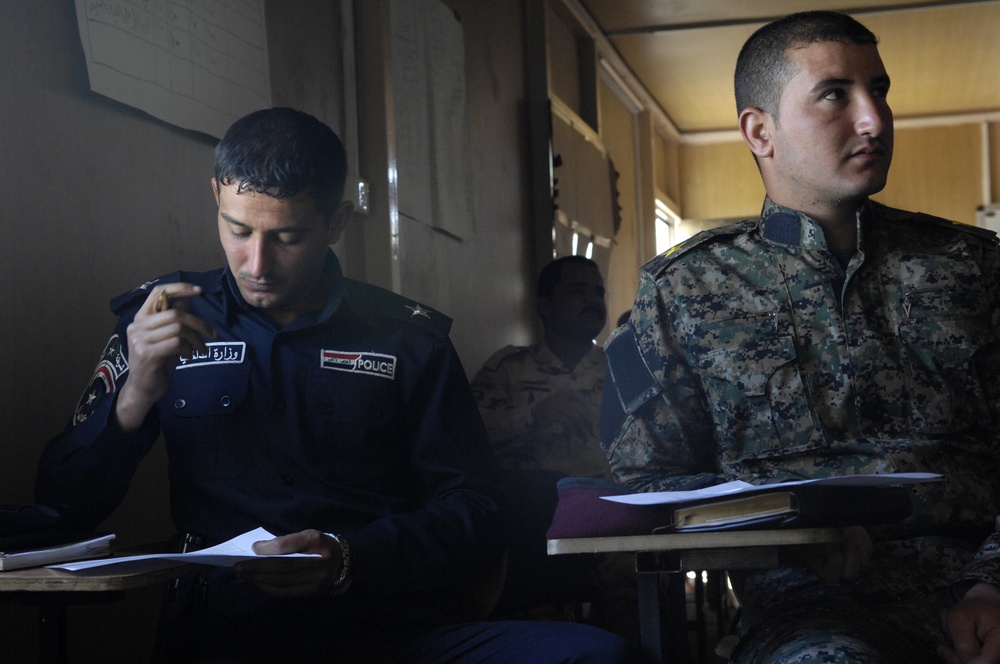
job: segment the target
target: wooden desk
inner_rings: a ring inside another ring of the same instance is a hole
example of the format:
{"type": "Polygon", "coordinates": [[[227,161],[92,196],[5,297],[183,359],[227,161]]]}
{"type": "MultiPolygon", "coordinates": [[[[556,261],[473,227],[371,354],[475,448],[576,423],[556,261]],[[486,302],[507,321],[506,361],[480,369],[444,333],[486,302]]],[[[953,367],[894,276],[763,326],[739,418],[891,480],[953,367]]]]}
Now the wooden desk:
{"type": "Polygon", "coordinates": [[[782,547],[836,542],[842,538],[842,530],[835,528],[812,528],[806,529],[734,531],[562,539],[547,540],[548,555],[627,552],[636,554],[641,646],[653,661],[672,664],[692,661],[687,639],[687,624],[683,572],[707,570],[758,569],[779,566],[782,547]],[[660,574],[667,574],[666,612],[661,609],[660,574]]]}
{"type": "Polygon", "coordinates": [[[40,661],[46,664],[66,662],[68,653],[66,616],[68,604],[106,603],[123,598],[126,591],[167,581],[193,573],[202,567],[197,565],[174,563],[159,569],[136,572],[122,571],[104,571],[72,572],[43,568],[35,568],[0,572],[0,602],[19,604],[36,604],[39,609],[40,643],[40,661]]]}

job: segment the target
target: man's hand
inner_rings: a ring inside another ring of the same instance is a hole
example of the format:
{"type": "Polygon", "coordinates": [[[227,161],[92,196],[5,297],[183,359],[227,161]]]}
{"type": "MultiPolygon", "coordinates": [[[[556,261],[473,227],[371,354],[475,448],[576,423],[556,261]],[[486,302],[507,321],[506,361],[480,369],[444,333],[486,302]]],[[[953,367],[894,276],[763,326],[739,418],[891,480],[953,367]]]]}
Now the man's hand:
{"type": "Polygon", "coordinates": [[[953,649],[943,647],[939,649],[939,655],[948,664],[1000,664],[1000,588],[984,583],[979,583],[971,588],[949,613],[946,622],[953,644],[953,649]]]}
{"type": "Polygon", "coordinates": [[[138,431],[151,407],[168,389],[170,376],[181,356],[191,356],[195,350],[207,352],[206,340],[216,338],[216,332],[208,323],[188,313],[187,300],[202,293],[200,287],[184,283],[175,283],[158,286],[152,290],[127,329],[128,341],[129,377],[119,393],[115,409],[115,416],[120,427],[126,431],[138,431]]]}
{"type": "Polygon", "coordinates": [[[871,539],[866,529],[858,525],[843,529],[844,537],[842,541],[815,547],[809,547],[804,550],[800,562],[827,583],[837,583],[843,581],[852,581],[858,579],[869,564],[873,550],[871,539]]]}
{"type": "Polygon", "coordinates": [[[317,595],[330,592],[343,567],[343,552],[334,539],[316,530],[306,530],[272,539],[253,543],[253,551],[259,555],[275,555],[293,553],[319,554],[322,558],[305,558],[267,559],[242,561],[235,568],[236,576],[276,597],[301,597],[317,595]]]}

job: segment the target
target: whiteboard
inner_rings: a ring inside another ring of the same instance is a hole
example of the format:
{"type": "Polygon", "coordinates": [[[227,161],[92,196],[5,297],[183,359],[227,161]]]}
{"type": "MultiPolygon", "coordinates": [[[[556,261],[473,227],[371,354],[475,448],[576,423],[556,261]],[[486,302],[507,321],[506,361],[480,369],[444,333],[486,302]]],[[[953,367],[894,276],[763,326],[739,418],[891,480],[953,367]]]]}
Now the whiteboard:
{"type": "Polygon", "coordinates": [[[264,6],[264,0],[76,0],[79,29],[92,90],[143,111],[171,124],[221,137],[234,120],[250,112],[270,106],[271,100],[264,6]]]}

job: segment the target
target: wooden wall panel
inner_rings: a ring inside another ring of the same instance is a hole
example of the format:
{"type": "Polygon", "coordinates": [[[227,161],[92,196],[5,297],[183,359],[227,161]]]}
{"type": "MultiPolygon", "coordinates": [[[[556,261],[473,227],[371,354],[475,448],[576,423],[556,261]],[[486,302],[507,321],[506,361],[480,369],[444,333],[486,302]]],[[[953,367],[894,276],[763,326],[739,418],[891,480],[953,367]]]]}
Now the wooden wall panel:
{"type": "Polygon", "coordinates": [[[976,219],[976,207],[982,203],[982,133],[980,124],[961,125],[905,129],[896,129],[893,162],[886,188],[872,198],[891,206],[935,215],[974,225],[976,219]]]}
{"type": "Polygon", "coordinates": [[[525,20],[522,0],[498,0],[484,4],[475,0],[446,0],[461,21],[465,45],[466,117],[468,124],[468,157],[472,212],[469,236],[459,239],[403,221],[400,230],[400,266],[403,294],[440,309],[455,320],[450,334],[468,375],[474,374],[490,354],[507,344],[529,344],[537,335],[533,298],[535,277],[528,183],[527,127],[524,121],[525,70],[525,20]]]}
{"type": "MultiPolygon", "coordinates": [[[[568,23],[563,13],[555,11],[551,3],[546,3],[546,30],[549,52],[548,60],[550,89],[554,93],[578,115],[582,117],[581,82],[580,78],[581,70],[575,27],[568,23]]],[[[534,63],[533,66],[540,66],[542,63],[534,63]]]]}
{"type": "Polygon", "coordinates": [[[680,152],[680,166],[682,219],[715,219],[752,216],[758,214],[764,197],[764,188],[754,161],[746,145],[741,141],[698,145],[682,145],[680,152]]]}
{"type": "MultiPolygon", "coordinates": [[[[966,223],[975,223],[976,207],[983,202],[982,133],[980,124],[957,125],[901,129],[896,130],[893,163],[886,188],[872,198],[888,205],[938,215],[966,223]]],[[[681,200],[682,216],[687,219],[716,219],[756,215],[765,192],[755,165],[743,142],[683,145],[680,152],[681,200]]],[[[1000,132],[995,125],[991,132],[993,200],[997,200],[1000,189],[1000,167],[997,156],[1000,152],[1000,132]]]]}
{"type": "Polygon", "coordinates": [[[679,205],[682,197],[681,188],[681,179],[679,169],[679,162],[680,146],[678,140],[665,138],[654,133],[653,144],[654,172],[654,180],[656,187],[670,198],[674,203],[679,205]]]}
{"type": "Polygon", "coordinates": [[[602,137],[612,159],[615,169],[619,172],[618,187],[622,221],[621,226],[616,236],[609,271],[605,276],[607,295],[608,322],[598,339],[602,341],[613,327],[618,315],[632,306],[638,282],[639,254],[641,242],[637,192],[638,180],[644,174],[637,173],[635,167],[636,162],[635,143],[636,119],[630,110],[623,105],[612,88],[602,80],[599,85],[602,137]]]}

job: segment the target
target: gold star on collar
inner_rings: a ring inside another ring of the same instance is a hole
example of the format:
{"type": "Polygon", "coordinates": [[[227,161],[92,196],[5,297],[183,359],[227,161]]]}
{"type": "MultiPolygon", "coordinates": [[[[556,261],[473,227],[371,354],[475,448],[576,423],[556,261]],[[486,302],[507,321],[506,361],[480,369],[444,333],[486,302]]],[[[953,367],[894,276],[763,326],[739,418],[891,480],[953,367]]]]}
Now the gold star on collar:
{"type": "Polygon", "coordinates": [[[416,316],[423,316],[430,319],[429,310],[423,308],[418,304],[414,306],[404,305],[412,311],[411,317],[416,316]]]}

